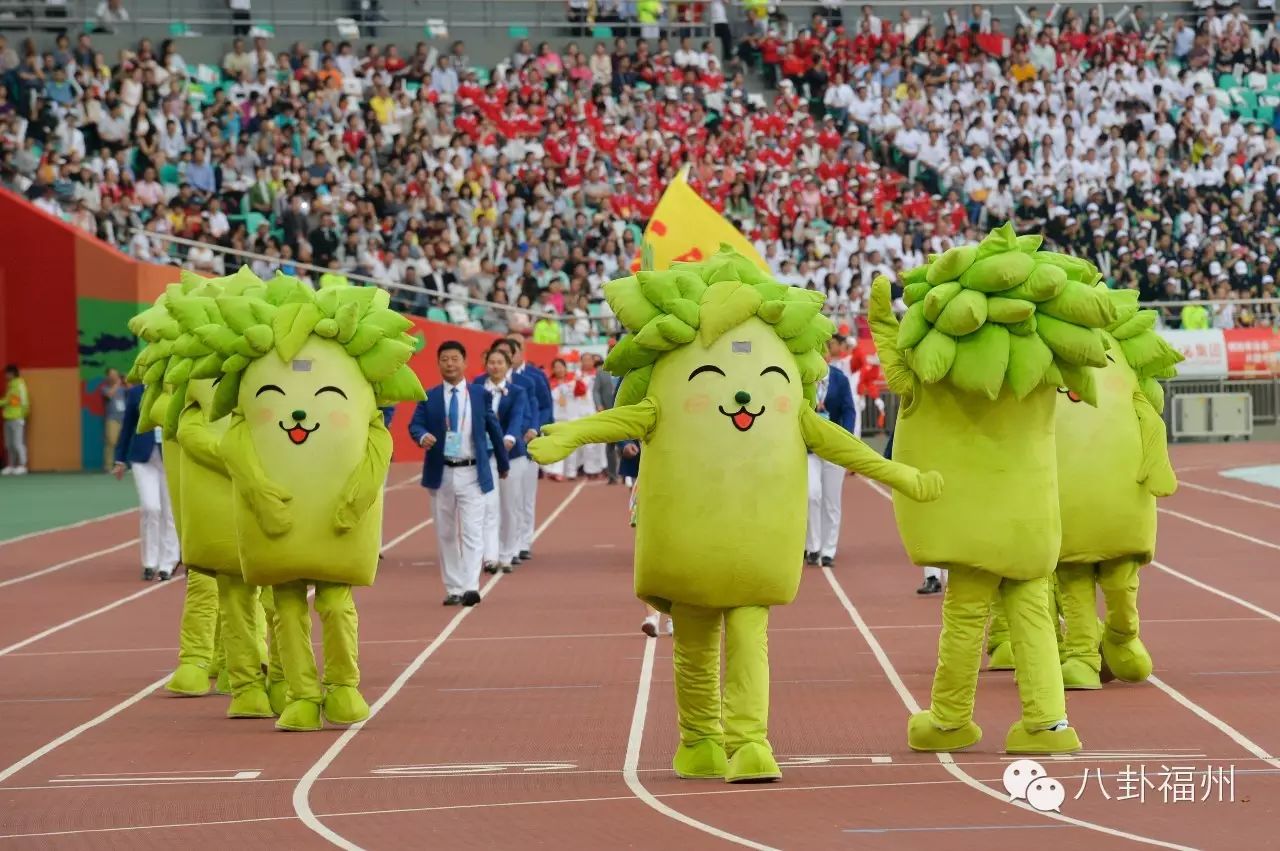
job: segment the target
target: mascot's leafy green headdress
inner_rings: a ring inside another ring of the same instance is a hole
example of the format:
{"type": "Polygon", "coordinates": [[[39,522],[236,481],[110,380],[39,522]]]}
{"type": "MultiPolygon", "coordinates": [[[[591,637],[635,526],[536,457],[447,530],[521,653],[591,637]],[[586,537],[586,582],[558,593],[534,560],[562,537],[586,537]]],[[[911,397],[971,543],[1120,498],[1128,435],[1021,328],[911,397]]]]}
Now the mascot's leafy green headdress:
{"type": "Polygon", "coordinates": [[[183,363],[173,369],[174,384],[193,378],[221,378],[214,395],[212,420],[227,415],[237,404],[242,374],[253,361],[274,352],[283,362],[293,359],[312,335],[339,343],[358,364],[364,377],[370,382],[379,405],[425,398],[421,383],[407,363],[415,351],[414,339],[406,333],[412,326],[410,321],[389,308],[389,293],[376,287],[332,286],[315,291],[296,278],[280,275],[264,284],[244,268],[236,275],[248,284],[241,292],[170,294],[168,309],[177,320],[184,335],[191,334],[183,363]]]}
{"type": "MultiPolygon", "coordinates": [[[[129,331],[141,339],[144,345],[135,359],[126,377],[131,384],[143,384],[144,392],[140,405],[137,431],[145,431],[161,425],[153,416],[156,403],[167,388],[172,388],[167,376],[178,342],[182,335],[181,327],[169,309],[169,296],[174,292],[183,293],[195,288],[203,280],[197,276],[191,277],[184,271],[181,284],[172,285],[160,295],[151,307],[134,316],[128,323],[129,331]]],[[[172,437],[172,432],[167,432],[166,437],[172,437]]]]}
{"type": "Polygon", "coordinates": [[[1038,250],[1043,238],[1037,235],[1016,236],[1011,223],[992,230],[981,243],[953,248],[903,275],[905,301],[909,306],[899,328],[897,344],[915,375],[925,384],[948,380],[959,389],[997,399],[1005,382],[1020,400],[1043,384],[1068,387],[1090,404],[1097,404],[1092,367],[1106,367],[1107,338],[1098,330],[1117,324],[1117,306],[1104,286],[1096,287],[1101,278],[1096,266],[1081,258],[1038,250]]]}
{"type": "Polygon", "coordinates": [[[776,281],[747,258],[723,243],[718,253],[703,262],[674,264],[668,271],[645,271],[605,284],[604,291],[608,303],[627,331],[610,353],[603,367],[623,380],[615,403],[620,406],[636,403],[645,397],[655,361],[664,353],[700,339],[703,345],[710,345],[724,333],[754,316],[768,323],[796,357],[807,401],[816,405],[816,382],[828,373],[822,349],[835,330],[832,321],[820,313],[825,298],[820,292],[788,286],[776,281]]]}
{"type": "Polygon", "coordinates": [[[1107,294],[1116,306],[1117,320],[1106,329],[1118,342],[1122,356],[1135,373],[1141,390],[1158,413],[1164,410],[1164,389],[1157,379],[1175,377],[1177,364],[1185,358],[1154,330],[1159,315],[1152,309],[1139,309],[1137,290],[1108,290],[1107,294]]]}

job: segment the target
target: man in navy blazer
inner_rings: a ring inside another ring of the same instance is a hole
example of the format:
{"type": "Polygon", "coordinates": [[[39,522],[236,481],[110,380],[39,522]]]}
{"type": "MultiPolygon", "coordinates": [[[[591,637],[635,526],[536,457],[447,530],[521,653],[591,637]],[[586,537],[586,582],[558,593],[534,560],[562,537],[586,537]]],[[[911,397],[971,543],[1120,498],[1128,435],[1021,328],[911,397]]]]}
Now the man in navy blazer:
{"type": "Polygon", "coordinates": [[[437,349],[438,367],[444,383],[429,389],[426,400],[418,403],[408,429],[415,442],[426,450],[421,485],[431,491],[434,522],[438,536],[442,577],[447,592],[443,604],[473,606],[480,602],[479,583],[483,553],[484,494],[495,488],[489,459],[491,446],[500,479],[507,476],[509,464],[503,432],[492,409],[490,396],[483,388],[466,384],[466,348],[458,341],[445,341],[437,349]]]}
{"type": "MultiPolygon", "coordinates": [[[[527,391],[531,425],[524,437],[526,443],[539,434],[542,428],[554,421],[554,406],[549,381],[544,373],[524,359],[522,337],[514,333],[505,337],[505,346],[511,355],[512,361],[511,379],[527,391]]],[[[519,472],[523,478],[520,490],[522,505],[521,526],[518,536],[520,550],[518,554],[522,561],[532,559],[531,550],[536,523],[536,502],[539,468],[531,459],[519,472]]]]}
{"type": "MultiPolygon", "coordinates": [[[[165,471],[160,428],[136,433],[144,387],[138,385],[127,389],[126,406],[119,439],[115,449],[113,473],[118,480],[123,478],[126,467],[131,467],[140,505],[140,532],[142,563],[142,578],[148,581],[158,576],[162,581],[170,578],[180,559],[179,546],[165,471]]],[[[170,463],[178,463],[175,457],[170,463]]]]}
{"type": "MultiPolygon", "coordinates": [[[[842,510],[842,492],[846,470],[811,453],[808,457],[809,472],[808,513],[805,560],[810,565],[821,564],[828,567],[833,564],[840,533],[842,510]]],[[[829,364],[827,377],[818,382],[818,414],[852,433],[857,413],[848,378],[837,367],[829,364]]]]}

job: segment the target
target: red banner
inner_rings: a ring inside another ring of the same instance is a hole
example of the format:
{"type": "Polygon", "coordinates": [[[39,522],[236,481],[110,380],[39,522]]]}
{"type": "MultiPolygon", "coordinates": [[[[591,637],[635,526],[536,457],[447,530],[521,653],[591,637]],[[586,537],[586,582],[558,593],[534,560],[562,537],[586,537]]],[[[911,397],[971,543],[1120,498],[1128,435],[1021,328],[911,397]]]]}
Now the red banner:
{"type": "Polygon", "coordinates": [[[1232,377],[1260,377],[1280,375],[1280,336],[1275,329],[1266,327],[1228,329],[1223,332],[1227,356],[1227,372],[1232,377]]]}

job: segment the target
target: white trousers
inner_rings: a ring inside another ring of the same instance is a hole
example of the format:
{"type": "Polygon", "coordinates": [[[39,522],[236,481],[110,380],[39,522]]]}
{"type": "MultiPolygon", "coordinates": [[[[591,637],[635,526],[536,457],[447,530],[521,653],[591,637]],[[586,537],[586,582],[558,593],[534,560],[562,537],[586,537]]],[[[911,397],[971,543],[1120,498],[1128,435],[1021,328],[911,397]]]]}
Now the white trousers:
{"type": "Polygon", "coordinates": [[[607,448],[605,444],[590,444],[579,449],[583,472],[587,475],[599,475],[605,471],[607,464],[607,448]]]}
{"type": "Polygon", "coordinates": [[[525,457],[511,458],[508,478],[499,484],[499,530],[498,561],[503,564],[510,564],[522,548],[522,538],[524,522],[525,489],[529,486],[525,467],[534,469],[534,481],[536,485],[536,466],[525,457]]]}
{"type": "Polygon", "coordinates": [[[494,483],[494,488],[484,495],[484,516],[482,561],[488,563],[496,563],[500,561],[500,526],[501,520],[500,493],[505,487],[506,483],[499,480],[496,459],[491,457],[490,462],[491,476],[494,483]]]}
{"type": "MultiPolygon", "coordinates": [[[[536,527],[536,504],[539,479],[538,480],[539,466],[530,459],[519,459],[519,477],[524,483],[520,495],[521,511],[520,526],[517,538],[519,551],[531,551],[536,527]]],[[[509,479],[516,476],[514,464],[509,479]]]]}
{"type": "Polygon", "coordinates": [[[179,545],[165,473],[163,460],[157,447],[147,462],[132,464],[133,476],[140,503],[140,530],[143,567],[154,569],[162,573],[172,573],[180,558],[179,545]]]}
{"type": "Polygon", "coordinates": [[[4,420],[4,433],[7,465],[13,467],[27,467],[28,461],[25,434],[25,420],[21,419],[4,420]]]}
{"type": "Polygon", "coordinates": [[[431,491],[433,516],[439,547],[441,575],[447,594],[460,595],[467,591],[478,591],[483,556],[485,496],[480,487],[477,467],[449,467],[445,466],[440,488],[431,491]]]}
{"type": "Polygon", "coordinates": [[[834,558],[839,538],[842,512],[842,492],[846,472],[842,467],[824,460],[812,453],[808,457],[808,516],[805,552],[816,552],[823,557],[834,558]]]}

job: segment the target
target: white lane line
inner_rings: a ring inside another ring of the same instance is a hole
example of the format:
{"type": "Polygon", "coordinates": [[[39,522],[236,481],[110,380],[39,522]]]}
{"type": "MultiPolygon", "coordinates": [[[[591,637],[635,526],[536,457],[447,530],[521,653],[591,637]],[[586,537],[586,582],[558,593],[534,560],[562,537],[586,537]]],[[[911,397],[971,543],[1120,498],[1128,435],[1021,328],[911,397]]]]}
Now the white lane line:
{"type": "Polygon", "coordinates": [[[94,559],[117,552],[138,543],[139,539],[135,537],[124,542],[111,547],[97,550],[27,574],[0,581],[0,589],[45,575],[94,559]]]}
{"type": "Polygon", "coordinates": [[[44,745],[0,772],[0,783],[86,731],[95,727],[126,710],[162,687],[168,680],[171,674],[167,673],[133,695],[44,745]]]}
{"type": "MultiPolygon", "coordinates": [[[[292,803],[295,814],[306,827],[330,843],[347,851],[364,851],[360,847],[323,824],[313,811],[309,799],[312,788],[319,777],[363,728],[370,721],[401,691],[409,680],[450,636],[475,608],[468,607],[460,610],[443,629],[401,673],[371,707],[368,718],[347,728],[308,770],[293,790],[292,803]]],[[[585,486],[584,482],[578,484],[534,533],[535,541],[554,523],[585,486]]],[[[500,573],[493,576],[481,590],[485,596],[505,575],[500,573]]]]}
{"type": "Polygon", "coordinates": [[[184,586],[184,581],[153,581],[148,583],[146,588],[76,617],[63,622],[25,639],[0,649],[0,656],[6,655],[50,636],[77,624],[119,607],[139,598],[152,593],[163,588],[184,586]]]}
{"type": "Polygon", "coordinates": [[[1226,599],[1275,622],[1280,623],[1280,614],[1272,612],[1238,596],[1234,595],[1210,585],[1172,568],[1160,561],[1152,561],[1150,566],[1173,576],[1196,587],[1226,599]]]}
{"type": "Polygon", "coordinates": [[[1248,503],[1259,505],[1276,509],[1280,509],[1280,503],[1273,502],[1249,496],[1236,492],[1207,486],[1184,480],[1179,480],[1179,486],[1226,497],[1248,503]]]}
{"type": "Polygon", "coordinates": [[[1280,759],[1273,756],[1238,730],[1190,699],[1155,675],[1150,675],[1147,681],[1168,695],[1176,702],[1229,737],[1241,747],[1261,760],[1276,768],[1280,768],[1280,759]]]}
{"type": "Polygon", "coordinates": [[[624,781],[635,797],[653,810],[677,822],[737,845],[761,851],[777,851],[770,847],[720,829],[693,818],[667,805],[647,790],[639,778],[638,770],[651,686],[657,639],[647,639],[643,659],[623,770],[624,781]]]}
{"type": "MultiPolygon", "coordinates": [[[[972,788],[999,801],[1006,806],[1015,806],[1029,813],[1060,821],[1089,830],[1144,844],[1181,851],[1196,851],[1190,847],[1167,842],[1052,812],[1040,812],[1021,801],[1009,801],[1009,796],[983,783],[965,771],[949,753],[936,753],[936,757],[946,771],[972,788]]],[[[847,595],[831,569],[824,566],[822,570],[831,588],[870,648],[893,687],[906,707],[913,714],[922,710],[877,639],[847,595]]],[[[892,499],[891,494],[876,483],[864,479],[869,487],[887,499],[892,499]]]]}
{"type": "Polygon", "coordinates": [[[46,529],[28,533],[5,539],[0,540],[0,547],[64,531],[82,528],[88,525],[121,517],[137,511],[137,508],[130,508],[104,515],[46,529]]]}
{"type": "Polygon", "coordinates": [[[1265,540],[1185,514],[1166,508],[1160,507],[1156,509],[1161,513],[1231,536],[1271,549],[1280,550],[1280,544],[1265,540]]]}
{"type": "MultiPolygon", "coordinates": [[[[58,737],[0,772],[0,783],[64,744],[74,739],[83,733],[105,722],[128,709],[159,689],[168,681],[170,674],[166,673],[163,677],[149,684],[136,693],[106,710],[95,717],[58,737]]],[[[431,519],[418,524],[382,547],[383,552],[430,524],[431,519]]],[[[153,587],[116,603],[112,607],[165,585],[182,583],[155,583],[153,587]]],[[[91,613],[76,620],[82,620],[96,613],[91,613]]]]}

